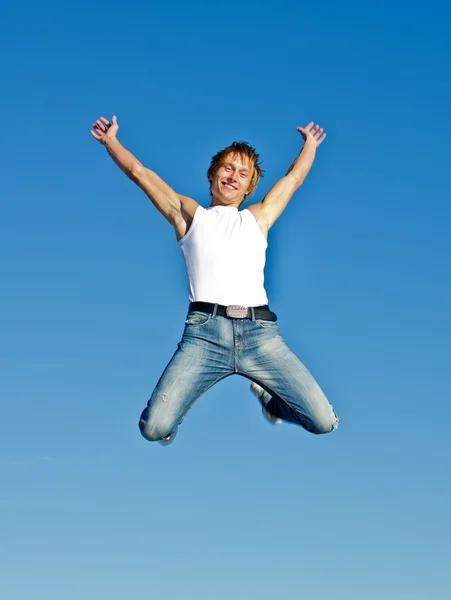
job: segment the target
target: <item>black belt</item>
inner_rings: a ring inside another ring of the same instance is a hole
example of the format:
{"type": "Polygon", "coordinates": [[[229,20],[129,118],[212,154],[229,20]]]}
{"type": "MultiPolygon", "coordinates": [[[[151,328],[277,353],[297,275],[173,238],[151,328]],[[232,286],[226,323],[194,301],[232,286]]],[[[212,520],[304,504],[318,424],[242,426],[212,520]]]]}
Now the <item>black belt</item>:
{"type": "Polygon", "coordinates": [[[270,321],[277,321],[277,315],[273,312],[269,310],[269,306],[265,305],[256,307],[247,307],[235,305],[226,306],[212,303],[202,302],[192,302],[189,306],[189,311],[198,311],[213,314],[216,306],[216,316],[225,316],[231,318],[235,318],[244,319],[242,318],[256,319],[270,321]]]}

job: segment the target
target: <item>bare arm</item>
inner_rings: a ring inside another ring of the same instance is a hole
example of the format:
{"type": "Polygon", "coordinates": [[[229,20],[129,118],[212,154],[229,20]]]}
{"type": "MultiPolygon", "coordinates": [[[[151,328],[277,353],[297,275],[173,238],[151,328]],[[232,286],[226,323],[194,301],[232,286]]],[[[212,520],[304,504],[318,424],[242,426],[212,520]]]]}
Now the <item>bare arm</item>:
{"type": "Polygon", "coordinates": [[[254,215],[262,231],[265,235],[282,213],[297,190],[303,183],[310,170],[315,158],[317,149],[326,136],[323,129],[311,122],[306,128],[297,127],[297,129],[301,134],[305,143],[300,153],[289,169],[286,175],[273,186],[261,203],[248,207],[254,215]]]}
{"type": "Polygon", "coordinates": [[[176,229],[177,237],[182,237],[190,223],[190,214],[194,215],[197,204],[194,200],[177,194],[169,185],[154,172],[144,166],[137,158],[121,145],[116,136],[118,129],[117,118],[113,116],[111,124],[104,116],[94,124],[90,134],[107,148],[108,153],[119,168],[143,190],[158,210],[176,229]]]}

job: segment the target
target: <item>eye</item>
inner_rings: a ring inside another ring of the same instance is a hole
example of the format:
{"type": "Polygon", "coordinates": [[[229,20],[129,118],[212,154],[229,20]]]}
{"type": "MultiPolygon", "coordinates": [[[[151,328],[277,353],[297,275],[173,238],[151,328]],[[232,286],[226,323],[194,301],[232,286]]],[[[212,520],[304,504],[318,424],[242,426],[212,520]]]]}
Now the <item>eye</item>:
{"type": "Polygon", "coordinates": [[[243,172],[242,171],[241,176],[245,178],[246,176],[247,178],[247,173],[243,172]]]}
{"type": "Polygon", "coordinates": [[[230,166],[226,166],[224,167],[226,171],[231,171],[231,167],[230,166]]]}

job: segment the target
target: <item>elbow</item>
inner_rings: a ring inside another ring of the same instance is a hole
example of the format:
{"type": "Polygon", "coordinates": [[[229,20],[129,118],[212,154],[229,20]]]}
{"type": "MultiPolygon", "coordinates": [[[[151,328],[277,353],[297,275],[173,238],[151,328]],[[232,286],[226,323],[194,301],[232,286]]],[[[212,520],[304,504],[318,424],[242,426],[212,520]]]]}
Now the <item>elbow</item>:
{"type": "Polygon", "coordinates": [[[301,173],[296,173],[292,171],[286,176],[289,180],[290,185],[292,193],[295,193],[299,187],[301,187],[305,179],[305,174],[301,173]]]}
{"type": "Polygon", "coordinates": [[[143,178],[145,170],[142,164],[137,161],[133,163],[132,164],[128,170],[127,174],[130,179],[134,182],[139,185],[143,178]]]}
{"type": "Polygon", "coordinates": [[[294,191],[297,191],[303,184],[305,180],[305,177],[297,177],[294,181],[293,183],[294,191]]]}

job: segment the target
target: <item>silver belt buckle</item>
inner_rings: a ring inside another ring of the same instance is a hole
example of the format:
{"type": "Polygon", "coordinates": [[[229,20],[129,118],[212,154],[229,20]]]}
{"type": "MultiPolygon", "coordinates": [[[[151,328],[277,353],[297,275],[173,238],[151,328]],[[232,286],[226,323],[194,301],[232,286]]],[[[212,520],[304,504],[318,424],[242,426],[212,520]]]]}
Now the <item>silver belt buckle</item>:
{"type": "Polygon", "coordinates": [[[248,307],[243,306],[239,305],[230,305],[226,307],[226,315],[231,318],[238,319],[242,319],[247,318],[248,314],[248,307]]]}

